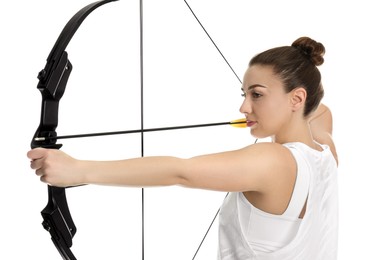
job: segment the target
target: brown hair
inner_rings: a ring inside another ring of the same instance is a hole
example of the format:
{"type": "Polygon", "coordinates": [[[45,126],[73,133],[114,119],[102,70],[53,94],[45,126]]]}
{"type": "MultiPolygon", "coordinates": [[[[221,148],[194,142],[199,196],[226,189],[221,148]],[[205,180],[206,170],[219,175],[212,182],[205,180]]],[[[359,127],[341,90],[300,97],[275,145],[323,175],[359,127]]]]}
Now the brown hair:
{"type": "Polygon", "coordinates": [[[298,87],[304,87],[307,92],[307,96],[304,111],[304,116],[307,116],[317,108],[324,95],[324,91],[321,82],[321,75],[317,67],[324,62],[323,56],[325,53],[325,47],[321,44],[308,37],[301,37],[293,42],[291,46],[284,46],[270,49],[254,56],[249,63],[250,66],[258,64],[272,66],[275,74],[279,75],[283,81],[286,92],[287,93],[298,87]]]}

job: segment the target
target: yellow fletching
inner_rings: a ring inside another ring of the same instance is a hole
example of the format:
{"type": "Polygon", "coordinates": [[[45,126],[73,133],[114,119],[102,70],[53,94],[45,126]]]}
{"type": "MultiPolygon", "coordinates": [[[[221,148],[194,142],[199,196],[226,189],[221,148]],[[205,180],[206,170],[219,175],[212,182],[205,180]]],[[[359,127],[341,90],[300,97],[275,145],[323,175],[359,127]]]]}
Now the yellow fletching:
{"type": "Polygon", "coordinates": [[[245,118],[241,118],[243,119],[239,119],[231,121],[230,123],[233,127],[242,128],[246,128],[247,126],[247,122],[245,118]]]}

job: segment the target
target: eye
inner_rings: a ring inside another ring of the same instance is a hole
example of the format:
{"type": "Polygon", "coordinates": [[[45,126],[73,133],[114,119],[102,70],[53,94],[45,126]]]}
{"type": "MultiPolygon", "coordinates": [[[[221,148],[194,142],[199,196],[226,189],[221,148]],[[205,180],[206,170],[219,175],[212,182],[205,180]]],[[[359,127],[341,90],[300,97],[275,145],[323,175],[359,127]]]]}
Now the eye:
{"type": "Polygon", "coordinates": [[[245,98],[246,97],[246,93],[242,87],[241,90],[243,93],[240,95],[245,98]]]}
{"type": "Polygon", "coordinates": [[[253,91],[252,93],[252,97],[255,99],[259,98],[263,95],[257,92],[253,91]]]}

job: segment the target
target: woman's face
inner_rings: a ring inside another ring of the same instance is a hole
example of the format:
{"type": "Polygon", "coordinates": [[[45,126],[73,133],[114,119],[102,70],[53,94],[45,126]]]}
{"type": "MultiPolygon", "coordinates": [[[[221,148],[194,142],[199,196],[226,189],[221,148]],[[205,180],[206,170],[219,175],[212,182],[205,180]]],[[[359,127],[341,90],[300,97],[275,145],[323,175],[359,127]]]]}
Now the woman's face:
{"type": "Polygon", "coordinates": [[[290,98],[290,93],[285,93],[283,83],[279,76],[275,75],[271,67],[270,66],[254,65],[248,68],[244,76],[243,84],[242,88],[244,100],[240,108],[241,113],[245,114],[247,121],[247,126],[251,128],[251,133],[254,137],[259,138],[272,137],[277,135],[284,131],[292,113],[290,98]]]}

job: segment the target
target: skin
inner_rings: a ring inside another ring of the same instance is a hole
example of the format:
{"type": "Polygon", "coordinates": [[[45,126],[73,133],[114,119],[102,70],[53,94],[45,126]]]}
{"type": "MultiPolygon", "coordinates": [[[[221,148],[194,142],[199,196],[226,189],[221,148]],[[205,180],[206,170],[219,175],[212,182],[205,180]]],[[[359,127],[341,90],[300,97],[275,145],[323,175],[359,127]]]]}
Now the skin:
{"type": "MultiPolygon", "coordinates": [[[[159,156],[129,159],[114,161],[96,161],[78,160],[59,150],[38,148],[29,151],[27,155],[31,160],[31,167],[43,182],[56,186],[71,186],[83,184],[93,184],[138,187],[177,185],[188,187],[220,191],[243,192],[247,199],[255,206],[260,209],[273,214],[282,214],[287,207],[292,193],[296,177],[296,163],[289,150],[280,144],[288,142],[301,142],[316,150],[322,150],[313,140],[329,145],[337,159],[336,151],[331,137],[332,131],[332,119],[330,111],[326,106],[322,105],[308,118],[303,118],[303,113],[306,96],[306,90],[300,86],[289,93],[284,92],[283,85],[280,78],[273,74],[272,67],[255,65],[248,68],[245,74],[242,88],[244,100],[239,111],[246,116],[252,135],[258,138],[271,137],[273,142],[261,143],[250,145],[241,149],[219,153],[203,155],[185,159],[168,156],[159,156]]],[[[304,210],[299,217],[303,216],[304,210]]]]}

